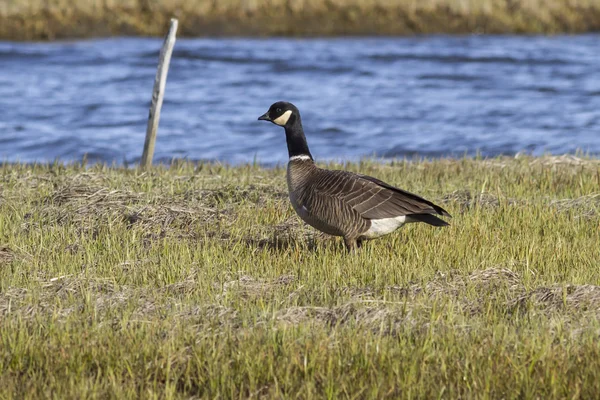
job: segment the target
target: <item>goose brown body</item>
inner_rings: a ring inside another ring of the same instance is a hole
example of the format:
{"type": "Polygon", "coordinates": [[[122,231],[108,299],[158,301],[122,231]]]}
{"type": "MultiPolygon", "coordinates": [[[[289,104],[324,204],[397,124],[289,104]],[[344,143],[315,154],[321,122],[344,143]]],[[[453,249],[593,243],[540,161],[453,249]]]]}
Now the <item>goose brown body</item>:
{"type": "Polygon", "coordinates": [[[367,231],[371,225],[369,220],[362,218],[359,212],[353,208],[351,204],[336,196],[337,190],[329,193],[328,182],[335,179],[336,190],[339,188],[341,176],[334,177],[317,167],[312,160],[305,159],[293,160],[288,163],[287,176],[288,189],[291,203],[295,211],[306,223],[323,232],[334,236],[357,237],[363,232],[367,231]]]}
{"type": "Polygon", "coordinates": [[[259,118],[285,127],[290,159],[287,170],[287,181],[290,199],[294,209],[301,219],[318,230],[331,235],[342,236],[346,245],[349,250],[361,245],[362,240],[375,238],[389,233],[409,222],[423,222],[436,226],[444,226],[449,224],[435,215],[450,216],[444,209],[414,194],[394,187],[373,177],[340,170],[328,170],[317,167],[309,151],[303,131],[298,110],[291,103],[279,102],[272,105],[268,112],[259,118]]]}

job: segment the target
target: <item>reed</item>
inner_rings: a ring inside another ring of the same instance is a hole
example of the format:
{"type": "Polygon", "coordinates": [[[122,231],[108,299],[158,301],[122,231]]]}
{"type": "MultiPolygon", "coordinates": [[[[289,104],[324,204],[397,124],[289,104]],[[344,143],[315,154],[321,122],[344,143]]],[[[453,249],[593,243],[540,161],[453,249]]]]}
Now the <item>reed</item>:
{"type": "Polygon", "coordinates": [[[600,249],[600,160],[582,157],[564,156],[393,162],[382,164],[366,160],[356,164],[329,165],[370,174],[439,202],[454,216],[451,227],[437,230],[420,223],[366,244],[357,255],[347,255],[340,240],[326,237],[300,223],[287,200],[284,169],[180,163],[143,171],[94,165],[0,165],[0,398],[326,398],[594,398],[600,390],[600,249]]]}
{"type": "Polygon", "coordinates": [[[57,0],[50,2],[43,0],[3,0],[0,4],[0,39],[17,40],[31,40],[118,35],[143,35],[162,36],[172,16],[180,20],[180,33],[184,36],[226,36],[230,35],[263,36],[395,35],[447,33],[567,33],[600,31],[600,2],[593,0],[400,0],[395,2],[378,0],[338,0],[332,1],[310,0],[224,0],[220,1],[198,0],[79,0],[75,1],[57,0]]]}

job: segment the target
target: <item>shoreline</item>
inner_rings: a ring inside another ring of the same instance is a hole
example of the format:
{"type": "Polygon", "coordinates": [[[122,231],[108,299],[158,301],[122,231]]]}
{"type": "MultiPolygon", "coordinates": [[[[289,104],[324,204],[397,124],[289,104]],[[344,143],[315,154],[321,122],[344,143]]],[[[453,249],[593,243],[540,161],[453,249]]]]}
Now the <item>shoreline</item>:
{"type": "Polygon", "coordinates": [[[426,3],[406,0],[393,4],[372,0],[340,0],[323,3],[315,0],[266,2],[259,0],[209,2],[197,0],[191,2],[159,0],[152,2],[141,0],[128,0],[120,2],[105,0],[81,0],[75,3],[59,0],[49,7],[44,0],[30,0],[25,4],[13,2],[0,6],[0,40],[28,41],[125,36],[164,36],[171,17],[179,18],[179,37],[273,37],[394,36],[426,34],[561,34],[600,32],[600,3],[589,0],[580,0],[569,3],[537,0],[516,4],[508,0],[492,1],[433,0],[426,3]]]}
{"type": "MultiPolygon", "coordinates": [[[[358,158],[343,158],[317,159],[316,163],[322,165],[357,165],[363,163],[373,164],[383,166],[410,163],[464,162],[462,161],[475,162],[497,161],[502,162],[522,159],[529,160],[538,160],[546,162],[571,163],[600,163],[600,153],[589,153],[578,149],[578,151],[556,154],[549,153],[538,155],[534,155],[526,153],[502,154],[488,156],[479,154],[433,156],[419,155],[408,157],[396,157],[392,158],[367,156],[358,158]]],[[[134,170],[139,167],[140,162],[139,158],[134,160],[116,161],[89,160],[86,156],[81,159],[74,159],[66,160],[58,159],[42,161],[18,161],[0,160],[0,168],[15,167],[39,167],[46,168],[54,165],[66,168],[75,167],[96,168],[94,167],[117,169],[134,170]]],[[[209,166],[216,166],[233,169],[240,168],[258,168],[267,170],[278,169],[287,164],[287,159],[280,162],[261,162],[260,160],[234,163],[215,159],[165,158],[157,158],[152,164],[152,168],[176,168],[183,165],[198,167],[209,166]]]]}

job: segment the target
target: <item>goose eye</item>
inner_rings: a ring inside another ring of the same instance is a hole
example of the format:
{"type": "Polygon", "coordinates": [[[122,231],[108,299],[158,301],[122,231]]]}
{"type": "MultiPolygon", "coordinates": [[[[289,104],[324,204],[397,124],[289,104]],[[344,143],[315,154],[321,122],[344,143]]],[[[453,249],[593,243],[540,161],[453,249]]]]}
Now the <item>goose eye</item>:
{"type": "Polygon", "coordinates": [[[281,113],[281,109],[279,108],[277,108],[276,111],[277,113],[281,113]]]}

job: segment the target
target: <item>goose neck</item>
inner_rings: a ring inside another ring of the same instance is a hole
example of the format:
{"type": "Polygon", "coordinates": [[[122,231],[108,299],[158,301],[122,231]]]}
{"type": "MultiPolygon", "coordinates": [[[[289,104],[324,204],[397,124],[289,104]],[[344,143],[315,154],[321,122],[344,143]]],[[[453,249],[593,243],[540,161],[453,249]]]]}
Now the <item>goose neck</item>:
{"type": "Polygon", "coordinates": [[[309,149],[305,135],[300,121],[296,121],[296,122],[290,125],[285,127],[286,137],[287,146],[290,159],[295,159],[308,158],[311,160],[313,159],[309,149]]]}

